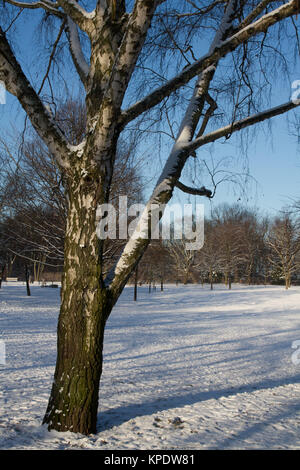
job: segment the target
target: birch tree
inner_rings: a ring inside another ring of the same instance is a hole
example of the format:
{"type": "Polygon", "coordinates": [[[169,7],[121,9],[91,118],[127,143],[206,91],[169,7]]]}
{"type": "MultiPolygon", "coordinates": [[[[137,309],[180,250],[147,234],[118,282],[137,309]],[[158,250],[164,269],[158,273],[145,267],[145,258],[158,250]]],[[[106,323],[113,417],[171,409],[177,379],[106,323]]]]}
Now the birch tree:
{"type": "Polygon", "coordinates": [[[219,127],[213,118],[217,106],[214,82],[222,64],[234,56],[238,62],[236,70],[243,71],[239,82],[249,88],[257,83],[247,84],[247,70],[243,69],[247,55],[248,45],[256,43],[262,52],[266,36],[274,30],[284,38],[285,30],[276,28],[278,24],[289,24],[300,11],[299,0],[291,0],[286,2],[217,0],[212,2],[153,0],[100,0],[84,3],[73,0],[47,0],[27,2],[20,0],[4,0],[4,7],[1,11],[0,46],[0,80],[4,82],[7,91],[18,99],[33,127],[53,155],[62,174],[68,201],[64,254],[64,270],[61,295],[61,306],[58,327],[58,352],[53,385],[44,421],[50,429],[88,434],[96,432],[99,383],[102,370],[102,353],[105,324],[128,279],[149,243],[148,231],[152,205],[159,206],[161,215],[177,186],[184,191],[195,191],[204,197],[212,194],[204,186],[199,189],[184,185],[180,180],[182,172],[190,156],[205,145],[224,137],[228,138],[238,131],[291,110],[298,106],[298,102],[291,101],[266,109],[247,108],[238,99],[233,102],[232,112],[224,115],[227,121],[219,127]],[[114,268],[105,277],[102,264],[103,242],[96,235],[96,217],[97,207],[108,202],[118,140],[133,121],[179,95],[187,106],[181,117],[181,124],[160,175],[134,234],[127,244],[114,268]],[[33,16],[44,10],[59,26],[61,35],[65,33],[71,57],[85,93],[86,115],[86,132],[81,142],[74,146],[57,123],[35,87],[26,76],[15,48],[11,26],[27,8],[33,16]],[[154,79],[144,83],[147,93],[131,102],[135,85],[133,81],[142,57],[143,72],[152,68],[153,62],[147,66],[147,59],[159,36],[159,28],[165,29],[173,54],[187,59],[181,71],[171,66],[165,78],[153,73],[160,85],[154,79]],[[180,43],[165,24],[164,18],[176,21],[176,33],[186,32],[186,40],[180,43]],[[196,26],[209,24],[208,35],[202,42],[202,35],[207,29],[196,26]],[[9,24],[4,16],[9,10],[14,16],[9,24]],[[84,50],[81,42],[82,34],[90,46],[84,50]]]}

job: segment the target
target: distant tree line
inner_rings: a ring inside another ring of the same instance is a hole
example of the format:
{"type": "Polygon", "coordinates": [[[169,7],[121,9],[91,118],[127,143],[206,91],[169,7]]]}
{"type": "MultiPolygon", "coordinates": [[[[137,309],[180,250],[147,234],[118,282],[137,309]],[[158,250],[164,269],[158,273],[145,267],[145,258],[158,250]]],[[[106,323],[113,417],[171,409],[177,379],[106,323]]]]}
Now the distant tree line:
{"type": "MultiPolygon", "coordinates": [[[[294,283],[300,282],[300,232],[298,219],[290,212],[283,212],[273,218],[261,217],[257,211],[248,209],[238,205],[224,205],[216,208],[210,217],[205,219],[205,235],[203,247],[199,250],[188,250],[185,238],[165,240],[152,240],[130,279],[131,283],[148,285],[149,292],[154,289],[163,290],[165,283],[209,283],[212,290],[215,283],[225,283],[230,290],[232,283],[255,284],[284,284],[287,289],[294,283]]],[[[1,187],[0,252],[0,282],[10,276],[17,276],[24,281],[29,274],[32,281],[59,281],[62,272],[65,223],[65,198],[56,167],[49,154],[35,142],[25,147],[21,169],[17,169],[7,177],[5,187],[1,187]]],[[[116,168],[114,198],[130,193],[130,203],[139,202],[142,198],[142,189],[138,182],[139,176],[134,168],[124,171],[130,154],[123,149],[116,168]]],[[[107,271],[113,266],[126,240],[108,240],[105,245],[107,271]]]]}
{"type": "Polygon", "coordinates": [[[225,283],[230,290],[232,283],[255,284],[284,284],[287,290],[294,283],[300,283],[300,234],[299,221],[291,211],[284,211],[275,217],[271,218],[263,217],[255,210],[251,210],[238,205],[223,205],[216,208],[210,218],[206,218],[204,244],[201,250],[189,251],[186,247],[186,239],[178,240],[152,240],[138,267],[138,276],[131,277],[138,282],[149,284],[149,291],[153,285],[163,286],[163,282],[200,283],[209,283],[212,290],[215,283],[225,283]]]}

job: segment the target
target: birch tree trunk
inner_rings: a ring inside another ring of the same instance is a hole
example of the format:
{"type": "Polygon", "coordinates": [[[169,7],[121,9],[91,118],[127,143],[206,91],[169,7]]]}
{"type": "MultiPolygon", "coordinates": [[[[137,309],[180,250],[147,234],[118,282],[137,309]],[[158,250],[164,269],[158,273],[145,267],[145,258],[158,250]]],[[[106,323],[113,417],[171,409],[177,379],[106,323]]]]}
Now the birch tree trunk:
{"type": "Polygon", "coordinates": [[[97,237],[95,231],[96,210],[95,191],[90,189],[87,184],[75,177],[68,190],[69,200],[69,206],[65,242],[65,260],[61,294],[61,306],[58,326],[57,359],[53,385],[46,414],[43,422],[48,424],[48,428],[63,431],[69,430],[85,434],[95,433],[96,429],[99,387],[99,383],[102,370],[102,357],[104,326],[112,307],[105,288],[101,280],[102,269],[101,260],[101,242],[97,237]]]}

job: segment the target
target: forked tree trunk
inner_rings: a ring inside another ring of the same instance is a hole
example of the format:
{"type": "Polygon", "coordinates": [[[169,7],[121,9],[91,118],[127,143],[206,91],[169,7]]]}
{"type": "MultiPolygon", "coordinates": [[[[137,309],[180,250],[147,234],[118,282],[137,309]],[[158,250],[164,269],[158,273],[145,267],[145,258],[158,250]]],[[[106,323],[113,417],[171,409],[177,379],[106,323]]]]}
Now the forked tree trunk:
{"type": "Polygon", "coordinates": [[[48,425],[48,429],[54,429],[60,431],[70,431],[87,434],[96,433],[99,385],[102,368],[102,359],[103,339],[105,323],[112,308],[112,304],[108,297],[108,293],[101,280],[101,243],[97,237],[95,227],[96,203],[94,197],[95,191],[90,191],[75,180],[73,189],[69,191],[69,207],[65,239],[65,260],[61,294],[61,306],[58,324],[57,359],[53,385],[46,413],[43,422],[48,425]]]}

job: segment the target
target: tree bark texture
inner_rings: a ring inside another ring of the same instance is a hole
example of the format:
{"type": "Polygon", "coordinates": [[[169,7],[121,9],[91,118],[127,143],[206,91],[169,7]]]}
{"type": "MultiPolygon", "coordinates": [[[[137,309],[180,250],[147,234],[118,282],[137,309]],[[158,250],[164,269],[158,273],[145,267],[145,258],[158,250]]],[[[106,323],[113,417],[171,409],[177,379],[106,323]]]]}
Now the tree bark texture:
{"type": "Polygon", "coordinates": [[[61,294],[61,306],[58,325],[57,360],[52,390],[44,421],[48,428],[63,431],[69,430],[85,434],[96,433],[99,385],[102,368],[102,361],[103,339],[105,323],[112,308],[112,303],[102,281],[101,250],[101,242],[97,237],[95,231],[96,210],[95,191],[89,191],[88,184],[78,181],[76,177],[68,191],[69,197],[69,206],[65,242],[65,260],[61,294]]]}

